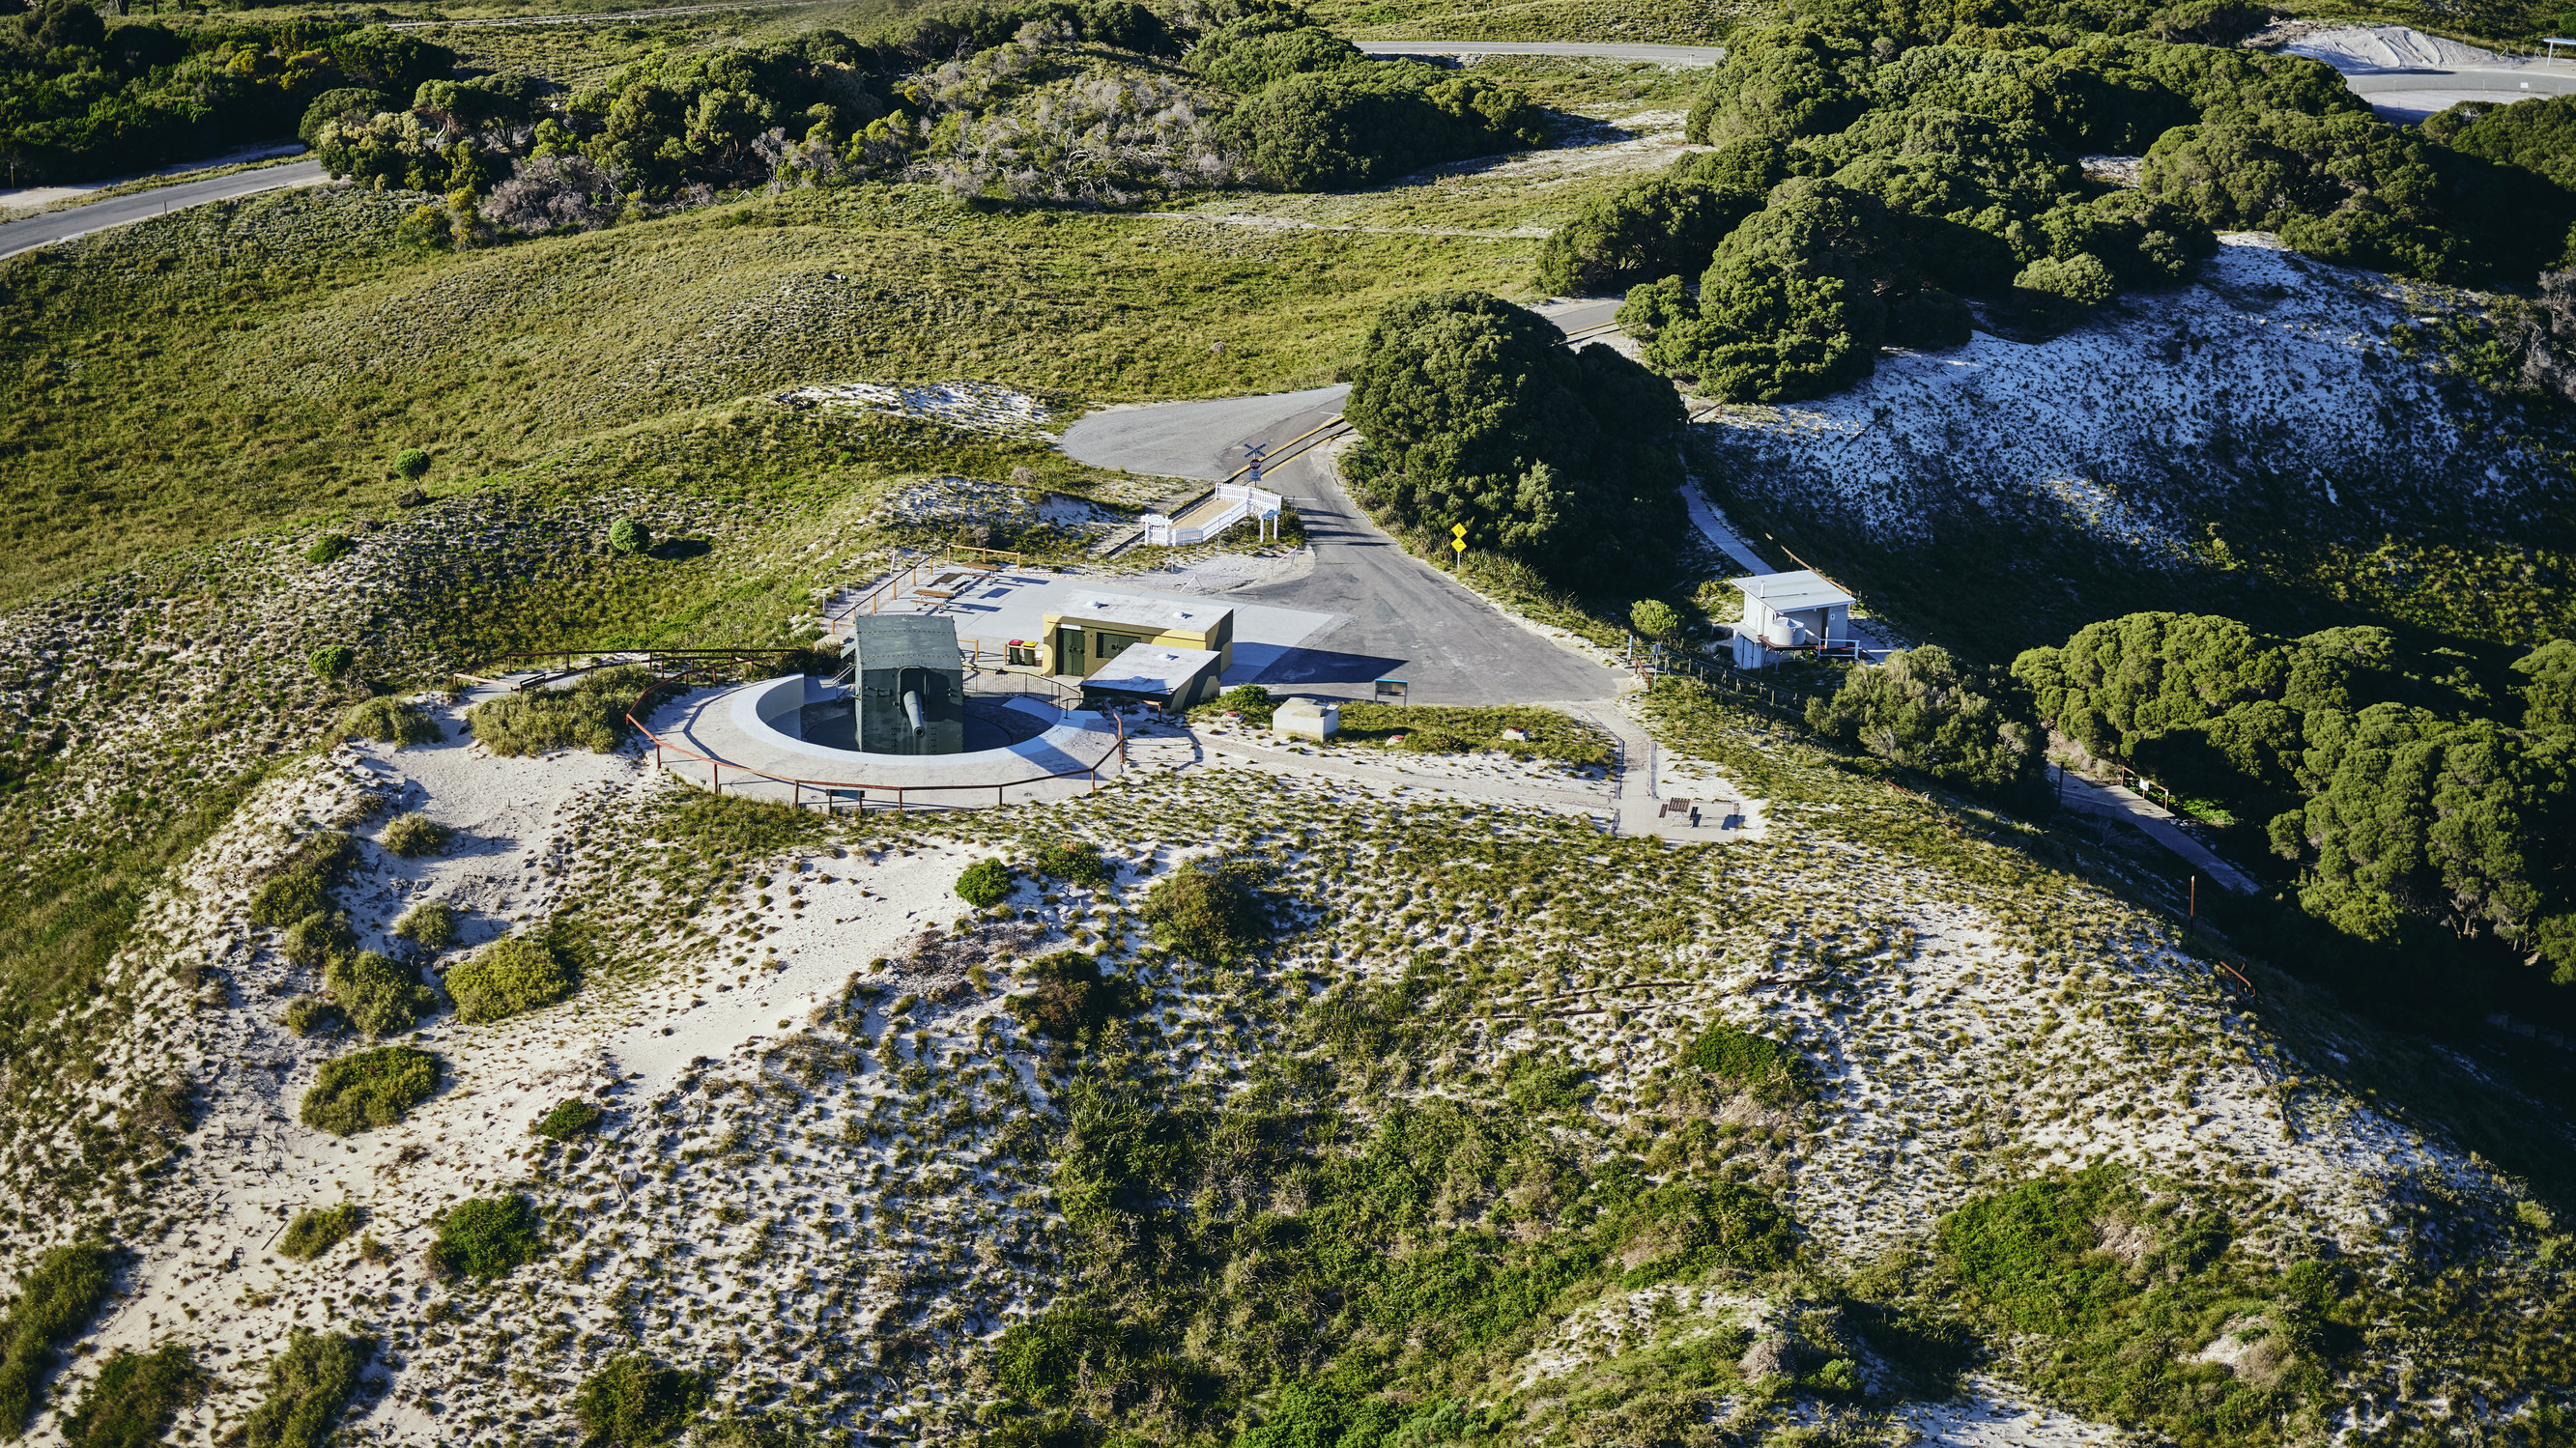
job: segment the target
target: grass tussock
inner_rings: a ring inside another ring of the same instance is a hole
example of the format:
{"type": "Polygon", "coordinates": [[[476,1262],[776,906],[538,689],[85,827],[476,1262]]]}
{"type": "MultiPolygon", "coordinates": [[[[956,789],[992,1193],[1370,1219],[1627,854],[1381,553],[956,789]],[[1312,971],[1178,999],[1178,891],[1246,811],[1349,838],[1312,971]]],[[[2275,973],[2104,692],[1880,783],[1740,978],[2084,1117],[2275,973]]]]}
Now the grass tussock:
{"type": "Polygon", "coordinates": [[[302,1101],[300,1115],[304,1124],[345,1136],[398,1122],[409,1109],[436,1092],[440,1074],[439,1057],[404,1045],[362,1050],[324,1063],[302,1101]]]}
{"type": "Polygon", "coordinates": [[[434,855],[444,850],[453,841],[454,831],[418,812],[409,812],[391,819],[380,833],[379,844],[399,857],[412,858],[434,855]]]}
{"type": "Polygon", "coordinates": [[[331,1436],[343,1411],[357,1392],[363,1371],[376,1350],[371,1340],[352,1336],[316,1333],[302,1327],[293,1328],[287,1346],[269,1363],[265,1396],[240,1427],[238,1441],[246,1448],[320,1448],[331,1436]]]}
{"type": "Polygon", "coordinates": [[[468,1022],[493,1021],[558,1002],[570,996],[578,985],[578,975],[565,953],[546,940],[529,936],[511,936],[487,946],[447,971],[446,983],[461,1019],[468,1022]]]}
{"type": "Polygon", "coordinates": [[[488,1279],[503,1276],[516,1267],[539,1258],[545,1248],[534,1207],[525,1196],[514,1195],[495,1198],[471,1198],[461,1202],[440,1218],[431,1254],[432,1263],[445,1275],[488,1279]]]}
{"type": "Polygon", "coordinates": [[[463,915],[454,906],[442,901],[426,901],[414,906],[397,919],[392,928],[393,935],[433,952],[439,952],[455,942],[461,935],[463,915]]]}
{"type": "Polygon", "coordinates": [[[345,1201],[333,1207],[309,1209],[298,1213],[290,1222],[279,1243],[279,1251],[298,1260],[311,1260],[320,1256],[356,1231],[364,1217],[364,1209],[355,1202],[345,1201]]]}
{"type": "Polygon", "coordinates": [[[494,755],[508,757],[541,755],[558,749],[577,747],[600,753],[610,752],[632,732],[625,715],[655,675],[641,668],[621,668],[585,675],[569,687],[502,696],[475,706],[467,722],[475,739],[494,755]]]}
{"type": "Polygon", "coordinates": [[[343,737],[365,739],[402,746],[439,743],[445,736],[440,725],[422,706],[389,695],[372,697],[353,707],[342,716],[340,727],[343,737]]]}
{"type": "Polygon", "coordinates": [[[67,1448],[142,1448],[160,1442],[179,1411],[201,1399],[209,1386],[208,1377],[186,1344],[171,1343],[145,1354],[119,1348],[106,1362],[76,1408],[61,1423],[67,1448]]]}
{"type": "Polygon", "coordinates": [[[85,1327],[109,1294],[114,1261],[111,1249],[100,1243],[82,1242],[55,1248],[45,1253],[18,1281],[18,1296],[0,1326],[0,1433],[13,1438],[25,1432],[40,1405],[44,1378],[54,1365],[56,1353],[85,1327]]]}

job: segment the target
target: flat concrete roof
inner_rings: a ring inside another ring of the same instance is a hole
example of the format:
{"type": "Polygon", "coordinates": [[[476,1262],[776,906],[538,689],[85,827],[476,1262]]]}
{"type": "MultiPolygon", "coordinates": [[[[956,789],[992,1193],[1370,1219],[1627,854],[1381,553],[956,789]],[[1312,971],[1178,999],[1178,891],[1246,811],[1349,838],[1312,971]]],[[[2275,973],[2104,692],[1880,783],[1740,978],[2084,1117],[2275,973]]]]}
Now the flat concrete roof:
{"type": "Polygon", "coordinates": [[[1773,612],[1791,612],[1849,604],[1855,601],[1853,596],[1841,590],[1811,570],[1796,570],[1782,573],[1758,575],[1731,580],[1732,585],[1748,596],[1756,598],[1773,612]]]}
{"type": "Polygon", "coordinates": [[[843,659],[854,659],[862,672],[913,667],[925,667],[954,672],[962,666],[954,619],[944,616],[883,614],[855,619],[852,639],[840,650],[843,659]]]}
{"type": "Polygon", "coordinates": [[[1084,689],[1102,689],[1130,693],[1167,693],[1188,683],[1220,658],[1216,651],[1166,648],[1138,644],[1122,651],[1105,667],[1081,682],[1084,689]]]}
{"type": "Polygon", "coordinates": [[[1065,623],[1133,628],[1155,632],[1186,632],[1203,634],[1213,629],[1232,612],[1229,608],[1218,605],[1136,595],[1087,593],[1071,594],[1055,612],[1065,623]]]}

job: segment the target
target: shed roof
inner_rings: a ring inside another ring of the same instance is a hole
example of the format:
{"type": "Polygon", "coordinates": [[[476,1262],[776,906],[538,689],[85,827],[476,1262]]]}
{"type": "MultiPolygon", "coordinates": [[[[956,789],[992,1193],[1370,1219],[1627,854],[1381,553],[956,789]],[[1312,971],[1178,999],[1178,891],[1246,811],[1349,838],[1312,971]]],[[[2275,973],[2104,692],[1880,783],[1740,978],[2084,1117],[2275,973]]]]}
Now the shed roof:
{"type": "Polygon", "coordinates": [[[862,672],[924,666],[953,672],[960,669],[962,661],[953,618],[947,616],[886,614],[860,617],[852,621],[853,637],[842,648],[842,657],[853,660],[862,672]]]}
{"type": "Polygon", "coordinates": [[[1190,683],[1220,658],[1216,651],[1135,646],[1123,650],[1104,668],[1083,681],[1082,688],[1137,694],[1167,694],[1190,683]]]}
{"type": "Polygon", "coordinates": [[[1855,598],[1811,570],[1796,570],[1787,572],[1751,576],[1732,580],[1732,585],[1748,596],[1757,599],[1773,612],[1791,612],[1851,604],[1855,598]]]}
{"type": "Polygon", "coordinates": [[[1117,594],[1077,594],[1067,597],[1063,609],[1049,616],[1063,623],[1123,627],[1162,632],[1207,633],[1232,613],[1230,608],[1196,602],[1117,594]]]}

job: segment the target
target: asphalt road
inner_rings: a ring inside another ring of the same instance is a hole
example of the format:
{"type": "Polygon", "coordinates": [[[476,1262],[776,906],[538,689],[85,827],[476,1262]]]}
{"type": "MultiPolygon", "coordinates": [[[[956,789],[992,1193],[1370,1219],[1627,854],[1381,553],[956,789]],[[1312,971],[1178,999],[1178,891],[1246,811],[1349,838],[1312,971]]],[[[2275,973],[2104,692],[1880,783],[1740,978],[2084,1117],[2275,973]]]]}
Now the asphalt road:
{"type": "Polygon", "coordinates": [[[328,181],[318,159],[308,159],[198,182],[184,183],[67,208],[0,226],[0,257],[111,227],[132,223],[173,209],[270,190],[324,184],[328,181]]]}
{"type": "MultiPolygon", "coordinates": [[[[1227,591],[1219,597],[1337,615],[1344,619],[1285,655],[1258,680],[1277,689],[1321,697],[1370,697],[1379,677],[1405,678],[1410,703],[1455,704],[1598,700],[1614,696],[1621,675],[1533,633],[1443,574],[1408,555],[1347,499],[1323,453],[1307,453],[1278,466],[1264,483],[1290,499],[1302,518],[1315,556],[1312,569],[1296,579],[1227,591]]],[[[1242,465],[1245,442],[1283,444],[1338,413],[1349,388],[1336,386],[1282,394],[1129,408],[1092,414],[1067,428],[1062,447],[1074,459],[1094,465],[1207,480],[1221,479],[1242,465]]]]}
{"type": "Polygon", "coordinates": [[[2576,93],[2576,75],[2533,68],[2506,70],[2357,70],[2343,73],[2348,88],[2371,105],[2376,114],[2393,123],[2416,123],[2458,102],[2470,100],[2510,101],[2576,93]]]}
{"type": "Polygon", "coordinates": [[[1353,43],[1362,53],[1373,56],[1433,55],[1506,55],[1596,58],[1653,62],[1677,67],[1718,65],[1726,53],[1720,48],[1654,44],[1603,44],[1556,42],[1360,40],[1353,43]]]}

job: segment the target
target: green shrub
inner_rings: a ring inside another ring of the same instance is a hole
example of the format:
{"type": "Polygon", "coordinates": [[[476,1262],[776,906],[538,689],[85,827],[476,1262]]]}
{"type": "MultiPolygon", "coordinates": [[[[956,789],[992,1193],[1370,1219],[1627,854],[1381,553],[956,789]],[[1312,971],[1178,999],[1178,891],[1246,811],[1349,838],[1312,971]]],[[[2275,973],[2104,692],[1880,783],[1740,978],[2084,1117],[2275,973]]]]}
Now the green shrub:
{"type": "Polygon", "coordinates": [[[563,953],[541,938],[514,935],[491,944],[447,971],[446,984],[461,1020],[474,1023],[495,1020],[559,1002],[573,993],[579,980],[563,953]]]}
{"type": "Polygon", "coordinates": [[[344,1020],[343,1013],[335,1002],[325,997],[305,995],[292,1000],[281,1015],[281,1022],[300,1037],[338,1029],[344,1020]]]}
{"type": "Polygon", "coordinates": [[[1248,872],[1237,866],[1190,866],[1175,871],[1150,890],[1141,913],[1151,925],[1157,943],[1211,964],[1223,964],[1263,944],[1269,936],[1269,912],[1261,894],[1246,877],[1248,872]]]}
{"type": "Polygon", "coordinates": [[[960,876],[955,886],[956,894],[979,909],[996,905],[1009,896],[1014,885],[1014,872],[999,859],[985,859],[970,865],[960,876]]]}
{"type": "Polygon", "coordinates": [[[1116,871],[1102,856],[1096,843],[1078,838],[1047,842],[1038,846],[1033,853],[1033,865],[1037,872],[1047,877],[1102,888],[1113,882],[1116,871]]]}
{"type": "Polygon", "coordinates": [[[427,452],[416,447],[402,449],[396,454],[390,465],[393,474],[407,481],[418,481],[429,470],[432,460],[427,452]]]}
{"type": "Polygon", "coordinates": [[[593,1441],[613,1442],[635,1448],[668,1442],[684,1430],[707,1403],[707,1386],[697,1373],[658,1365],[639,1353],[628,1353],[610,1360],[581,1384],[572,1403],[575,1415],[593,1441]]]}
{"type": "Polygon", "coordinates": [[[442,727],[422,707],[390,695],[378,695],[358,704],[344,714],[340,726],[343,737],[369,739],[398,746],[437,743],[444,738],[442,727]]]}
{"type": "Polygon", "coordinates": [[[172,1343],[146,1354],[120,1348],[107,1361],[77,1407],[61,1424],[67,1448],[147,1448],[160,1443],[179,1410],[203,1397],[209,1381],[187,1345],[172,1343]]]}
{"type": "Polygon", "coordinates": [[[23,1433],[40,1405],[43,1381],[52,1367],[57,1349],[77,1336],[104,1301],[110,1289],[114,1260],[112,1250],[101,1243],[83,1242],[50,1249],[18,1280],[19,1295],[0,1325],[0,1435],[15,1437],[23,1433]]]}
{"type": "Polygon", "coordinates": [[[468,1198],[440,1217],[431,1257],[445,1274],[492,1279],[542,1255],[543,1245],[536,1211],[526,1197],[517,1194],[495,1198],[468,1198]]]}
{"type": "Polygon", "coordinates": [[[1025,972],[1034,988],[1009,1000],[1014,1013],[1035,1032],[1054,1040],[1073,1041],[1114,1016],[1132,1011],[1140,1003],[1134,986],[1105,978],[1095,957],[1071,951],[1052,954],[1031,963],[1025,972]]]}
{"type": "Polygon", "coordinates": [[[333,1334],[316,1334],[300,1326],[292,1328],[288,1344],[269,1364],[266,1396],[240,1427],[238,1441],[245,1448],[323,1448],[341,1414],[358,1389],[364,1368],[374,1354],[374,1344],[366,1339],[333,1334]]]}
{"type": "Polygon", "coordinates": [[[326,565],[354,551],[355,543],[344,534],[331,533],[322,535],[304,554],[308,562],[317,565],[326,565]]]}
{"type": "Polygon", "coordinates": [[[429,1097],[437,1088],[440,1066],[437,1056],[405,1046],[388,1046],[359,1051],[324,1063],[303,1099],[300,1114],[304,1124],[345,1136],[399,1121],[411,1106],[429,1097]]]}
{"type": "Polygon", "coordinates": [[[439,853],[453,839],[453,831],[431,820],[419,812],[409,812],[396,817],[386,824],[379,836],[379,844],[397,856],[412,858],[439,853]]]}
{"type": "Polygon", "coordinates": [[[274,928],[290,928],[310,917],[330,912],[332,904],[324,878],[316,871],[306,868],[290,868],[266,881],[252,895],[248,909],[250,924],[274,928]]]}
{"type": "Polygon", "coordinates": [[[1806,1060],[1789,1045],[1749,1033],[1721,1019],[1713,1021],[1678,1053],[1677,1063],[1686,1069],[1706,1073],[1768,1105],[1785,1106],[1812,1099],[1816,1093],[1806,1060]]]}
{"type": "Polygon", "coordinates": [[[539,755],[555,749],[578,746],[599,753],[611,752],[630,731],[625,712],[656,676],[643,668],[618,668],[585,675],[568,688],[499,696],[476,706],[468,716],[468,729],[492,754],[506,757],[539,755]]]}
{"type": "Polygon", "coordinates": [[[1682,624],[1678,611],[1670,604],[1661,599],[1638,599],[1630,608],[1630,623],[1637,633],[1650,639],[1672,639],[1680,633],[1682,624]]]}
{"type": "Polygon", "coordinates": [[[630,518],[620,517],[613,522],[608,533],[608,539],[612,548],[621,553],[632,555],[648,552],[653,545],[652,535],[646,526],[630,518]]]}
{"type": "Polygon", "coordinates": [[[560,1142],[593,1131],[604,1118],[604,1112],[595,1104],[579,1100],[567,1100],[557,1105],[530,1127],[531,1132],[560,1142]]]}
{"type": "Polygon", "coordinates": [[[1272,720],[1277,702],[1265,687],[1257,684],[1242,684],[1226,690],[1212,704],[1203,707],[1212,712],[1223,711],[1240,712],[1246,724],[1258,728],[1266,728],[1272,720]]]}
{"type": "Polygon", "coordinates": [[[308,655],[308,663],[314,675],[327,681],[338,681],[350,672],[355,660],[354,650],[346,644],[328,644],[315,649],[308,655]]]}
{"type": "Polygon", "coordinates": [[[1798,1253],[1797,1230],[1793,1220],[1760,1191],[1743,1183],[1720,1183],[1676,1182],[1645,1192],[1607,1227],[1604,1244],[1625,1269],[1621,1284],[1631,1290],[1657,1282],[1692,1279],[1717,1266],[1759,1272],[1787,1267],[1798,1253]]]}
{"type": "Polygon", "coordinates": [[[379,90],[370,88],[344,87],[323,91],[308,103],[297,126],[297,136],[309,147],[314,145],[324,124],[348,117],[367,117],[400,109],[394,98],[379,90]]]}
{"type": "Polygon", "coordinates": [[[392,934],[434,952],[442,950],[460,938],[462,914],[456,908],[442,901],[424,901],[405,912],[392,927],[392,934]]]}
{"type": "Polygon", "coordinates": [[[303,1210],[293,1218],[278,1244],[278,1250],[296,1260],[311,1260],[320,1256],[355,1231],[363,1220],[364,1211],[357,1203],[345,1201],[333,1208],[303,1210]]]}
{"type": "Polygon", "coordinates": [[[1882,665],[1855,667],[1834,696],[1810,700],[1805,719],[1810,729],[1848,749],[1859,749],[1950,786],[2008,800],[2039,800],[2045,789],[2045,730],[2033,714],[2028,691],[2008,673],[1962,665],[1938,645],[1890,653],[1882,665]]]}
{"type": "Polygon", "coordinates": [[[324,983],[351,1023],[371,1036],[382,1037],[411,1029],[420,1017],[437,1009],[437,993],[419,979],[417,969],[397,963],[379,952],[333,954],[324,967],[324,983]]]}
{"type": "Polygon", "coordinates": [[[292,963],[308,968],[324,967],[335,957],[348,951],[355,941],[349,917],[345,911],[334,910],[327,913],[315,912],[286,929],[279,948],[280,954],[292,963]]]}

